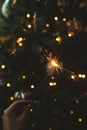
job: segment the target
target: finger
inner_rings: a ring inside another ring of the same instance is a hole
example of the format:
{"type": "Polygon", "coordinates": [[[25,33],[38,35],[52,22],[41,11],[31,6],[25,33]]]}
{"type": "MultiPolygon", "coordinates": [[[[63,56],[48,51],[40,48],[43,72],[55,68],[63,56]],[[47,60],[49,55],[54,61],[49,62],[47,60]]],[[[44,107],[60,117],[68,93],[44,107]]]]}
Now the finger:
{"type": "Polygon", "coordinates": [[[19,100],[14,102],[3,112],[6,114],[12,114],[10,113],[15,112],[25,108],[27,105],[31,103],[31,101],[27,100],[19,100]]]}

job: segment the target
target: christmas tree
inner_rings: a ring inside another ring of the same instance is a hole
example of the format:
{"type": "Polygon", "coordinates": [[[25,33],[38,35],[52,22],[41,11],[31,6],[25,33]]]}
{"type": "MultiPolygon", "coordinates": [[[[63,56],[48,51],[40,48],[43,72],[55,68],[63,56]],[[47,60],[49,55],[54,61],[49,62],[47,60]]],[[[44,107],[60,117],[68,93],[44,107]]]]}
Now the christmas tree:
{"type": "MultiPolygon", "coordinates": [[[[27,100],[32,100],[33,104],[30,110],[31,115],[31,119],[28,123],[28,129],[43,130],[59,130],[57,129],[65,130],[63,129],[76,130],[80,129],[82,130],[86,130],[87,126],[87,114],[86,110],[87,106],[87,67],[87,45],[86,41],[87,37],[87,0],[78,0],[74,1],[70,0],[25,0],[2,0],[0,3],[1,14],[0,15],[0,98],[0,111],[1,117],[4,109],[8,107],[13,101],[18,100],[26,99],[27,100]]],[[[2,126],[2,120],[1,122],[1,128],[2,126]]]]}

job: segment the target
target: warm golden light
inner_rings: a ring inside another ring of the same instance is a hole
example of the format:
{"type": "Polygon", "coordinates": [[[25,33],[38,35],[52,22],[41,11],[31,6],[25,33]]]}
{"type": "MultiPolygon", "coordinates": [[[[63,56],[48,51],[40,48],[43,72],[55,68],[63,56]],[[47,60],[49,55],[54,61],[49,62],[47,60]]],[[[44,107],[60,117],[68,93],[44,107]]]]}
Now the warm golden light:
{"type": "Polygon", "coordinates": [[[48,24],[46,24],[46,27],[50,27],[50,25],[48,24]]]}
{"type": "Polygon", "coordinates": [[[74,36],[74,32],[70,31],[69,33],[68,31],[68,37],[70,37],[74,36]]]}
{"type": "Polygon", "coordinates": [[[29,18],[30,18],[30,14],[26,14],[26,17],[29,18]]]}
{"type": "Polygon", "coordinates": [[[62,42],[62,37],[60,36],[59,35],[56,39],[57,42],[60,43],[62,42]]]}
{"type": "Polygon", "coordinates": [[[84,74],[82,74],[82,78],[85,78],[87,76],[84,74]]]}
{"type": "Polygon", "coordinates": [[[72,115],[74,114],[74,110],[70,110],[69,114],[70,112],[70,115],[72,115]]]}
{"type": "Polygon", "coordinates": [[[71,75],[71,79],[73,79],[74,81],[75,77],[74,75],[73,75],[71,75]]]}
{"type": "Polygon", "coordinates": [[[11,84],[9,83],[6,84],[7,87],[11,87],[11,84]]]}
{"type": "Polygon", "coordinates": [[[36,87],[33,85],[29,86],[33,89],[36,87]]]}
{"type": "Polygon", "coordinates": [[[52,76],[51,79],[54,79],[54,76],[52,76]]]}
{"type": "Polygon", "coordinates": [[[79,121],[80,123],[84,121],[83,120],[80,116],[78,119],[78,123],[79,121]]]}
{"type": "Polygon", "coordinates": [[[24,45],[21,43],[19,43],[20,48],[22,46],[24,45]]]}
{"type": "Polygon", "coordinates": [[[19,43],[23,41],[23,38],[21,37],[17,39],[17,43],[19,43]]]}
{"type": "Polygon", "coordinates": [[[77,98],[75,101],[76,104],[79,104],[79,100],[77,98]]]}
{"type": "Polygon", "coordinates": [[[13,95],[12,97],[11,95],[10,100],[13,101],[14,99],[13,95]]]}
{"type": "Polygon", "coordinates": [[[58,21],[58,17],[57,16],[53,18],[55,19],[53,20],[58,21]]]}
{"type": "Polygon", "coordinates": [[[33,109],[31,107],[30,112],[33,112],[33,109]]]}
{"type": "Polygon", "coordinates": [[[31,28],[33,26],[30,24],[26,26],[29,28],[31,28]]]}
{"type": "Polygon", "coordinates": [[[21,77],[24,79],[26,79],[26,76],[24,75],[21,77]]]}
{"type": "Polygon", "coordinates": [[[1,68],[4,69],[7,67],[5,65],[1,65],[1,68]]]}
{"type": "Polygon", "coordinates": [[[67,22],[65,21],[68,19],[64,18],[62,20],[63,22],[67,22]]]}

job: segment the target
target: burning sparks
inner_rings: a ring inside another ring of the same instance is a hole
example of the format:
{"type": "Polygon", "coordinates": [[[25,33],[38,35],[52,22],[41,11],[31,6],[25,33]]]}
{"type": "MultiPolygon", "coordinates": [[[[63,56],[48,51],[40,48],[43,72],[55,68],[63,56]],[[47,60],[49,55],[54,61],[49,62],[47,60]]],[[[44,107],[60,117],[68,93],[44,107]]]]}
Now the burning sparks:
{"type": "Polygon", "coordinates": [[[56,70],[57,72],[62,69],[62,63],[59,62],[56,58],[55,56],[53,59],[52,54],[51,52],[47,57],[47,60],[48,62],[46,67],[47,71],[50,75],[54,73],[56,70]]]}

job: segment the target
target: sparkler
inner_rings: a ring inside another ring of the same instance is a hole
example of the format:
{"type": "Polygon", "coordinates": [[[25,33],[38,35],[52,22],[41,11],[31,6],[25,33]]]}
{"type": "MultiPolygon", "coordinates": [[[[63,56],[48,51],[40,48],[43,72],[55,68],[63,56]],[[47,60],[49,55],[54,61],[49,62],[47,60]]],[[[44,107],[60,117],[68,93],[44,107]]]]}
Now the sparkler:
{"type": "Polygon", "coordinates": [[[52,57],[52,53],[51,53],[47,56],[47,60],[48,62],[46,68],[46,69],[50,76],[51,75],[56,71],[58,73],[60,71],[65,71],[71,74],[74,74],[74,72],[70,71],[72,70],[66,69],[67,68],[63,67],[63,63],[59,61],[56,57],[52,57]]]}

